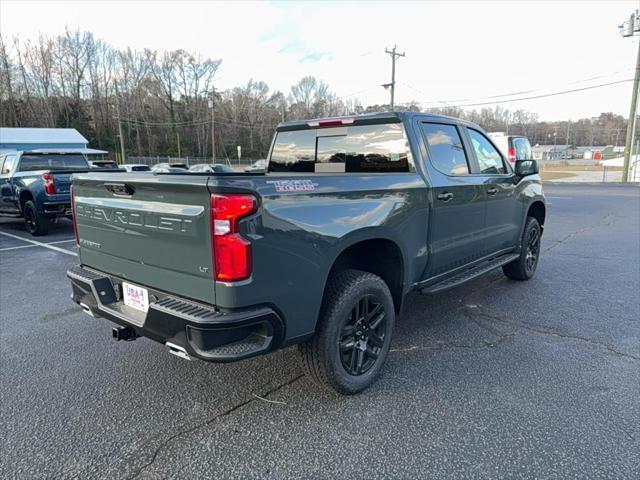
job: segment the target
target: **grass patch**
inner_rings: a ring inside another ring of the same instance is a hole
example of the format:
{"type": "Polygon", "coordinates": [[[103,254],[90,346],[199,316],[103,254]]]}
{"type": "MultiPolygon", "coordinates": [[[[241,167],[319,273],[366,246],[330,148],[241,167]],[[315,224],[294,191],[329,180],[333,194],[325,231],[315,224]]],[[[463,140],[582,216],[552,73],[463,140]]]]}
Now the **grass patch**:
{"type": "MultiPolygon", "coordinates": [[[[599,165],[571,165],[553,164],[549,165],[545,164],[546,165],[540,165],[540,169],[542,172],[547,171],[561,171],[565,172],[569,171],[576,172],[592,171],[596,171],[603,172],[603,166],[599,165]]],[[[617,171],[622,171],[623,167],[608,167],[608,172],[617,171]]]]}
{"type": "Polygon", "coordinates": [[[543,181],[550,181],[565,178],[573,177],[577,176],[574,173],[566,172],[540,171],[540,175],[543,181]]]}

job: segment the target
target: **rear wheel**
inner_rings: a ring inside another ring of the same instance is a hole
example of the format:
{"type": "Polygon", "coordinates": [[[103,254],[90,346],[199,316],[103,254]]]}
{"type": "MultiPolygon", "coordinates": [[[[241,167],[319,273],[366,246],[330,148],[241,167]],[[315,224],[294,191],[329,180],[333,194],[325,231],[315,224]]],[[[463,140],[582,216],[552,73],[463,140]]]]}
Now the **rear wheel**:
{"type": "Polygon", "coordinates": [[[317,332],[311,340],[300,346],[303,367],[306,373],[315,383],[344,394],[352,394],[360,392],[370,386],[379,374],[388,353],[395,317],[394,305],[387,285],[381,278],[370,273],[354,270],[345,270],[329,280],[317,332]]]}
{"type": "Polygon", "coordinates": [[[23,214],[27,231],[34,236],[38,236],[47,235],[49,228],[49,220],[43,215],[38,212],[35,203],[31,200],[24,203],[23,214]]]}
{"type": "Polygon", "coordinates": [[[519,257],[512,262],[502,267],[505,275],[512,279],[522,281],[532,278],[536,270],[540,254],[540,250],[541,228],[537,220],[533,217],[527,217],[527,220],[521,242],[521,252],[519,257]]]}

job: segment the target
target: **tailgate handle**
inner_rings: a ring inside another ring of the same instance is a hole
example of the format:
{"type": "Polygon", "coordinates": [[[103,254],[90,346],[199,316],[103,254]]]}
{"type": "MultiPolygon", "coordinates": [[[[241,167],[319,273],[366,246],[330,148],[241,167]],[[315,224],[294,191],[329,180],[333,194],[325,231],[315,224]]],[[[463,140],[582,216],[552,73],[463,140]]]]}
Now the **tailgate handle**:
{"type": "Polygon", "coordinates": [[[105,188],[109,191],[115,195],[128,196],[132,196],[135,190],[132,186],[125,183],[104,183],[105,188]]]}
{"type": "Polygon", "coordinates": [[[442,201],[444,202],[448,202],[453,199],[454,196],[453,193],[449,192],[445,192],[437,195],[437,199],[442,201]]]}

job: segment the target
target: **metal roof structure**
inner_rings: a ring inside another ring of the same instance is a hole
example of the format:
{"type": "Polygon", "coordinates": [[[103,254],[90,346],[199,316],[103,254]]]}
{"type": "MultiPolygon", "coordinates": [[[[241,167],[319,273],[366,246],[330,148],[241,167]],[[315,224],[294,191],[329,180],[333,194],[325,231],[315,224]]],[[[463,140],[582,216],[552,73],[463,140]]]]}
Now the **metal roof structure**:
{"type": "Polygon", "coordinates": [[[53,153],[57,154],[72,153],[80,153],[88,155],[101,154],[106,154],[109,152],[105,150],[94,149],[90,148],[39,148],[37,149],[29,149],[28,152],[33,153],[53,153]]]}
{"type": "Polygon", "coordinates": [[[10,128],[0,127],[0,145],[17,144],[37,144],[41,143],[52,144],[81,144],[86,147],[88,140],[79,133],[76,129],[70,128],[10,128]]]}

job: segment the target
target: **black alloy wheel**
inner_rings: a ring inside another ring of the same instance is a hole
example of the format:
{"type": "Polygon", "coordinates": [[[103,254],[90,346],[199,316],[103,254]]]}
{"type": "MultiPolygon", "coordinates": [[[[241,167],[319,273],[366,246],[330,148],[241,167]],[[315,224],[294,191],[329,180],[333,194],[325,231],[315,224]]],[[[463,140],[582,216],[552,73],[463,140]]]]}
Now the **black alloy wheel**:
{"type": "Polygon", "coordinates": [[[29,232],[33,234],[37,229],[37,224],[36,213],[30,205],[25,208],[24,217],[25,223],[29,232]]]}
{"type": "Polygon", "coordinates": [[[384,345],[387,314],[381,301],[376,299],[374,295],[368,293],[358,300],[354,306],[342,329],[339,344],[339,352],[342,365],[347,373],[354,376],[362,375],[371,369],[376,362],[384,345]]]}
{"type": "Polygon", "coordinates": [[[540,234],[538,229],[532,228],[528,233],[526,248],[525,265],[529,273],[533,273],[535,270],[538,261],[540,248],[540,234]]]}

